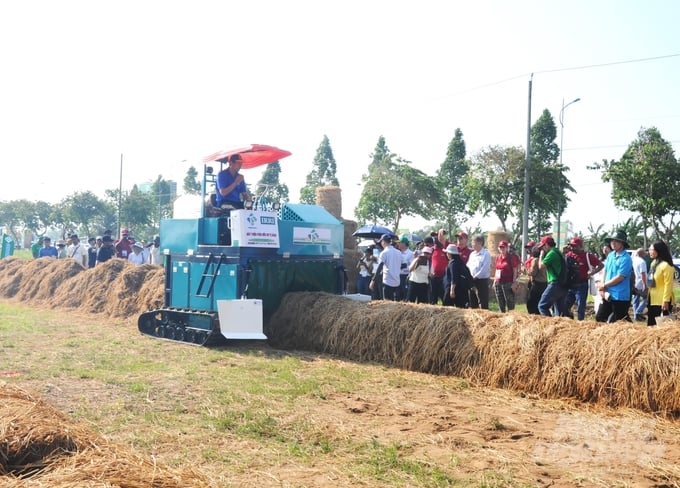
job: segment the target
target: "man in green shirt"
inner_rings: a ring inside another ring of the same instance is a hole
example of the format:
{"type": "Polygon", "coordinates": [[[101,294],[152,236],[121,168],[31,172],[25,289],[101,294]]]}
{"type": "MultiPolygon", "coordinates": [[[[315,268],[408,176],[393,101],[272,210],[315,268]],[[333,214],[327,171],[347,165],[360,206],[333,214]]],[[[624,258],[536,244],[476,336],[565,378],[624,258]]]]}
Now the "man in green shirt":
{"type": "Polygon", "coordinates": [[[539,313],[543,316],[561,316],[564,310],[564,304],[567,294],[567,289],[560,285],[559,278],[564,262],[564,257],[556,248],[556,244],[552,236],[546,235],[541,240],[537,247],[540,249],[539,262],[539,267],[546,270],[548,284],[542,295],[538,305],[539,313]]]}
{"type": "Polygon", "coordinates": [[[40,248],[42,248],[44,243],[44,238],[43,236],[39,236],[37,241],[31,245],[31,252],[34,259],[37,259],[39,256],[40,248]]]}

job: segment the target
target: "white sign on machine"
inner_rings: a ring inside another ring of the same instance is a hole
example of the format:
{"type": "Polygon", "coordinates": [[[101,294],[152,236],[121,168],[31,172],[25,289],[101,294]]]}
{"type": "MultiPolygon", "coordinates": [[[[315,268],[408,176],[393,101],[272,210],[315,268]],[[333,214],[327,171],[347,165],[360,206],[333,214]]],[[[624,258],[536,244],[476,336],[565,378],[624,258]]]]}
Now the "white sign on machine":
{"type": "Polygon", "coordinates": [[[279,236],[277,220],[277,214],[274,212],[270,212],[250,210],[235,210],[231,212],[230,218],[231,236],[232,246],[241,247],[279,248],[279,236]]]}
{"type": "Polygon", "coordinates": [[[262,300],[256,299],[237,299],[235,300],[217,300],[218,311],[220,330],[223,336],[228,339],[267,339],[263,332],[263,323],[262,300]]]}

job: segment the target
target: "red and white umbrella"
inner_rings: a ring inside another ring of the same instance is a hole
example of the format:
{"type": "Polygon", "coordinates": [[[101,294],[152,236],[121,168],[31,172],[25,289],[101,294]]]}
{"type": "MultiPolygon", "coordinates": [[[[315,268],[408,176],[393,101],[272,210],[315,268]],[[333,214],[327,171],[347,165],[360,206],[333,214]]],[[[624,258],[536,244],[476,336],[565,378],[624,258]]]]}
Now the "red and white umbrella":
{"type": "Polygon", "coordinates": [[[217,152],[203,158],[204,163],[215,161],[226,162],[229,157],[234,154],[239,154],[243,162],[242,168],[247,169],[272,163],[291,155],[291,152],[273,146],[258,144],[253,144],[244,146],[227,149],[217,152]]]}

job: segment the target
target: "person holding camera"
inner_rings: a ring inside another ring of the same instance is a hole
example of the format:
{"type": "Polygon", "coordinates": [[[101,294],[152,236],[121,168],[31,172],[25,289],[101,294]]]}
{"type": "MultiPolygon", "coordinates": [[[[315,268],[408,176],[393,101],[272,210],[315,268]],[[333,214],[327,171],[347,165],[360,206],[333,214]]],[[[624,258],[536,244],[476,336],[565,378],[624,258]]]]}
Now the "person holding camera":
{"type": "Polygon", "coordinates": [[[420,250],[420,254],[415,257],[410,264],[409,269],[409,281],[406,301],[413,303],[429,303],[429,280],[432,251],[432,247],[425,246],[420,250]]]}
{"type": "Polygon", "coordinates": [[[375,258],[373,254],[373,246],[369,246],[364,252],[364,255],[359,260],[357,264],[359,275],[357,279],[357,293],[371,296],[371,292],[369,286],[373,273],[373,267],[375,263],[375,258]]]}

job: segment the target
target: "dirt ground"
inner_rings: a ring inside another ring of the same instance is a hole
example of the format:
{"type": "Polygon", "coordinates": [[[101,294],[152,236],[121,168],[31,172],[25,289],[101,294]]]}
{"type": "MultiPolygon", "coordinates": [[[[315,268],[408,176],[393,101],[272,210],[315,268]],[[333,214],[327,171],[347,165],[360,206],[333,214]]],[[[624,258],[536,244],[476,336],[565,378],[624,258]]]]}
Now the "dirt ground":
{"type": "MultiPolygon", "coordinates": [[[[271,349],[267,354],[300,357],[309,369],[339,367],[375,369],[377,380],[356,391],[334,394],[323,400],[312,399],[299,405],[300,414],[332,435],[408,446],[409,456],[428,461],[434,466],[453,466],[451,474],[462,482],[455,486],[647,487],[680,487],[680,426],[677,422],[661,419],[632,410],[610,410],[570,401],[541,399],[511,391],[472,387],[457,378],[436,376],[373,365],[358,365],[339,358],[271,349]]],[[[344,466],[346,454],[322,459],[317,463],[301,465],[285,459],[250,466],[247,471],[231,470],[226,475],[224,464],[207,462],[197,467],[221,486],[264,487],[391,486],[348,478],[344,466]]],[[[0,373],[14,383],[41,393],[42,397],[66,413],[72,413],[85,405],[96,405],[104,412],[126,394],[113,385],[89,381],[85,388],[82,379],[62,376],[40,381],[28,379],[30,369],[8,369],[5,364],[0,373]]],[[[155,400],[181,401],[190,411],[192,407],[186,384],[163,384],[155,400]]],[[[170,433],[168,441],[155,441],[152,455],[167,462],[187,440],[170,433]]],[[[117,342],[132,337],[137,341],[155,340],[137,336],[134,323],[100,331],[117,342]]],[[[106,432],[106,437],[117,442],[126,442],[126,432],[106,432]]],[[[258,451],[260,447],[251,441],[245,441],[237,449],[258,451]]],[[[192,348],[198,360],[207,350],[203,348],[192,348]]],[[[433,482],[429,484],[407,484],[399,486],[447,486],[433,482]]],[[[169,349],[191,347],[167,343],[169,349]]]]}
{"type": "MultiPolygon", "coordinates": [[[[302,359],[307,370],[343,367],[356,372],[368,369],[372,380],[348,393],[334,392],[324,398],[305,398],[298,406],[298,415],[334,438],[373,439],[406,447],[410,457],[437,467],[446,466],[448,475],[461,481],[455,486],[618,487],[680,487],[680,422],[628,409],[608,409],[571,400],[548,400],[514,391],[475,387],[458,378],[432,375],[369,364],[359,364],[340,358],[303,352],[275,350],[264,344],[258,347],[270,356],[286,355],[302,359]]],[[[87,308],[63,314],[64,338],[52,334],[41,352],[22,349],[21,343],[0,351],[0,387],[3,380],[34,391],[62,411],[76,417],[84,410],[111,412],[127,402],[126,391],[115,384],[63,375],[37,379],[31,375],[32,368],[41,368],[40,355],[58,354],[56,343],[67,351],[74,351],[72,344],[95,333],[113,347],[120,344],[120,354],[150,354],[146,343],[159,340],[140,336],[131,312],[118,312],[120,305],[137,306],[144,295],[142,290],[125,302],[117,294],[103,310],[111,317],[125,316],[116,327],[102,327],[112,319],[87,313],[87,308]],[[95,330],[89,324],[100,324],[95,330]]],[[[249,451],[248,465],[239,470],[218,460],[204,460],[194,453],[197,466],[220,486],[261,487],[389,486],[370,477],[347,475],[352,453],[339,453],[301,464],[290,457],[272,460],[256,441],[239,439],[234,446],[217,435],[205,439],[206,444],[223,446],[225,450],[249,451]]],[[[191,384],[159,376],[153,401],[155,409],[171,411],[179,401],[189,413],[202,409],[201,398],[192,397],[191,384]]],[[[168,463],[177,465],[176,453],[187,446],[190,424],[182,431],[162,433],[146,448],[146,453],[168,463]]],[[[98,272],[108,272],[127,280],[121,291],[150,279],[136,270],[111,266],[98,272]]],[[[214,351],[185,345],[165,343],[152,354],[191,350],[198,363],[209,360],[214,351]]],[[[128,431],[103,429],[102,435],[115,442],[130,443],[128,431]]],[[[31,267],[23,278],[10,269],[5,273],[17,283],[30,283],[31,267]]],[[[401,486],[448,486],[435,481],[401,486]]],[[[249,358],[246,349],[242,359],[230,359],[232,367],[249,358]]],[[[153,274],[153,286],[162,290],[162,279],[153,274]]],[[[117,281],[97,279],[116,291],[117,281]]],[[[47,284],[44,278],[32,288],[38,291],[47,284]]],[[[49,289],[44,296],[55,296],[49,289]]],[[[0,476],[0,487],[7,486],[0,476]]],[[[43,266],[38,261],[30,266],[43,266]]]]}

